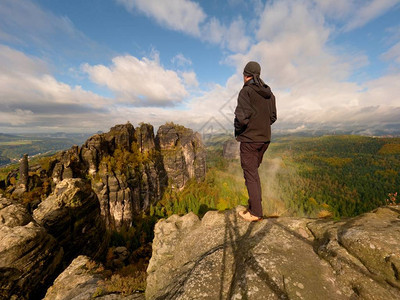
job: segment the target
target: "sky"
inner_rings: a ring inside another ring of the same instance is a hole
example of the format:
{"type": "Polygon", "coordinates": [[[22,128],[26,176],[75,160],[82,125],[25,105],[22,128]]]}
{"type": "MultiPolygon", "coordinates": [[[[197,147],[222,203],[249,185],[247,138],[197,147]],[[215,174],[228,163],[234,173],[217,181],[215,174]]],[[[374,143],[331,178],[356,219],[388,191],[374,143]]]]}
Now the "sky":
{"type": "Polygon", "coordinates": [[[317,130],[344,131],[367,135],[400,134],[400,0],[284,0],[272,1],[250,0],[205,1],[177,0],[100,0],[92,1],[70,0],[0,0],[0,132],[7,133],[40,132],[90,132],[105,131],[115,125],[130,122],[136,126],[142,122],[158,126],[171,121],[194,129],[204,134],[223,131],[231,133],[238,91],[243,87],[243,68],[248,61],[258,61],[261,66],[261,76],[276,96],[278,120],[272,127],[275,132],[292,133],[317,130]]]}

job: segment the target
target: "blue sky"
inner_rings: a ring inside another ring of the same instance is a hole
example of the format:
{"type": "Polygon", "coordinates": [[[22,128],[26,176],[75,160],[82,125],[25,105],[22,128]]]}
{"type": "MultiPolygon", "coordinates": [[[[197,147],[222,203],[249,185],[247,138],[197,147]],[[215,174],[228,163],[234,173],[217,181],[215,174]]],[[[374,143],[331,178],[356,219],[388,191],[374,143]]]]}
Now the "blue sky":
{"type": "Polygon", "coordinates": [[[1,0],[0,5],[0,132],[45,132],[49,131],[86,132],[104,131],[115,124],[129,121],[134,124],[147,122],[157,126],[172,120],[200,131],[213,130],[231,131],[236,95],[243,83],[241,74],[245,63],[253,59],[261,63],[262,77],[271,87],[277,98],[278,116],[275,131],[292,132],[317,129],[348,130],[363,134],[390,133],[400,130],[400,0],[288,0],[270,1],[250,0],[246,1],[134,0],[63,1],[59,0],[1,0]]]}

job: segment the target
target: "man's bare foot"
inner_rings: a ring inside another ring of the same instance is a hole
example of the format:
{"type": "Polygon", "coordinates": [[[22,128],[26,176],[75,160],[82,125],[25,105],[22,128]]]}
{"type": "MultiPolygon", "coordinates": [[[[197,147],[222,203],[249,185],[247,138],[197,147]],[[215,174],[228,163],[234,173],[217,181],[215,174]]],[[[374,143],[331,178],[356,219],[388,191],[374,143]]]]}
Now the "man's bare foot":
{"type": "Polygon", "coordinates": [[[245,211],[241,211],[238,213],[240,217],[244,219],[246,221],[252,222],[257,221],[261,221],[262,219],[262,217],[258,217],[253,215],[248,211],[247,210],[245,211]]]}

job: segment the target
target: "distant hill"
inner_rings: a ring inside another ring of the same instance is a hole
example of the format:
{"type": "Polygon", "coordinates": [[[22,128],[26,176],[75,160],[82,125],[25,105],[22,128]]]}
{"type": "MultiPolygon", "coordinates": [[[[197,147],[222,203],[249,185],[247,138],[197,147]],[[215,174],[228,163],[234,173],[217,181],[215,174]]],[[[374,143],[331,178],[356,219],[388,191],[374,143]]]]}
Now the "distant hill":
{"type": "Polygon", "coordinates": [[[43,134],[24,134],[16,135],[0,133],[0,167],[11,163],[16,162],[20,159],[22,155],[26,153],[30,156],[34,156],[43,153],[54,152],[70,148],[73,144],[80,145],[91,135],[87,134],[55,133],[43,134]]]}
{"type": "Polygon", "coordinates": [[[13,139],[18,139],[18,136],[9,134],[0,133],[0,141],[4,141],[3,140],[7,141],[13,139]]]}

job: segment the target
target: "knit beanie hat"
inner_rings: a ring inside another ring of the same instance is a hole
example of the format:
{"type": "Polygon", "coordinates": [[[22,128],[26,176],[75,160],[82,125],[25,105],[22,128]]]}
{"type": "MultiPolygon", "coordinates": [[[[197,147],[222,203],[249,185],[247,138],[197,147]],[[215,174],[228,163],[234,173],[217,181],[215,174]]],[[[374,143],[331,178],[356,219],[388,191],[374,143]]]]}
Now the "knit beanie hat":
{"type": "Polygon", "coordinates": [[[260,75],[261,69],[260,65],[256,62],[255,61],[251,61],[246,64],[242,75],[254,77],[253,78],[256,84],[257,85],[261,87],[265,85],[265,83],[261,80],[260,75]]]}

